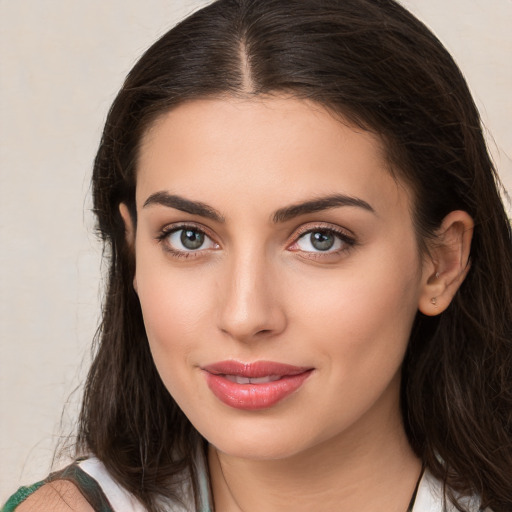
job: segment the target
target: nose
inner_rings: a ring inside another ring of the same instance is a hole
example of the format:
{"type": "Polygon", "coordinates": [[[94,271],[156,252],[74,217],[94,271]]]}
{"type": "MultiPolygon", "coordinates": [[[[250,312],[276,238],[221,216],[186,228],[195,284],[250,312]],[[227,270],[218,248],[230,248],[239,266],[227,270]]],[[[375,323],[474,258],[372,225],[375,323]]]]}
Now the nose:
{"type": "Polygon", "coordinates": [[[279,296],[277,274],[276,270],[268,260],[263,252],[247,251],[242,254],[235,256],[226,269],[225,275],[220,284],[220,301],[218,319],[218,326],[221,331],[232,338],[242,342],[250,342],[277,336],[285,330],[287,322],[284,306],[279,296]]]}

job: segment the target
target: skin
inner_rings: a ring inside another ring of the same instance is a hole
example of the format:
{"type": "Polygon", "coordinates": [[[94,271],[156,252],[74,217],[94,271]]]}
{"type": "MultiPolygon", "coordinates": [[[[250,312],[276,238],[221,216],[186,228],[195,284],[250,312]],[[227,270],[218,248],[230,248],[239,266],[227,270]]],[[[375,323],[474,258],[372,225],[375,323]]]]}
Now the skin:
{"type": "Polygon", "coordinates": [[[68,512],[72,511],[77,512],[95,512],[92,507],[73,484],[67,481],[61,480],[45,485],[33,494],[16,509],[17,512],[68,512]]]}
{"type": "Polygon", "coordinates": [[[140,300],[151,351],[164,384],[196,428],[210,442],[209,467],[216,510],[224,512],[280,511],[343,510],[405,512],[422,466],[406,440],[399,408],[400,369],[417,309],[431,316],[444,311],[467,273],[472,221],[465,212],[454,211],[445,219],[428,256],[420,254],[412,220],[413,200],[407,187],[391,176],[380,138],[341,122],[317,104],[288,98],[274,97],[245,100],[229,98],[200,100],[182,104],[156,121],[143,138],[138,165],[136,196],[137,220],[136,230],[125,205],[119,206],[136,260],[134,286],[140,300]],[[272,361],[315,369],[299,390],[270,408],[253,411],[237,410],[221,402],[206,385],[204,366],[227,359],[243,362],[272,361]],[[275,221],[275,212],[334,193],[357,199],[359,203],[321,209],[275,221]],[[161,198],[174,195],[206,206],[219,217],[182,211],[182,206],[161,198]],[[179,240],[183,225],[205,233],[204,244],[190,251],[179,240]],[[308,235],[316,230],[334,237],[334,248],[322,251],[313,246],[308,235]]]}

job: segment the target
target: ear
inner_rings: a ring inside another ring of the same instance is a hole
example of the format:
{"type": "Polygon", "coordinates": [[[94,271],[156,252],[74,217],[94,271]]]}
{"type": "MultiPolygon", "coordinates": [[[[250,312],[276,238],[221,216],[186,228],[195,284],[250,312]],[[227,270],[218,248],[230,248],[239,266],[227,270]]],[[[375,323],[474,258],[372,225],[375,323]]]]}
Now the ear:
{"type": "Polygon", "coordinates": [[[445,217],[430,248],[429,256],[423,267],[423,285],[419,300],[418,308],[424,315],[433,316],[440,314],[448,307],[457,291],[464,280],[470,268],[470,262],[469,258],[474,224],[473,220],[467,212],[458,210],[452,212],[445,217]]]}
{"type": "Polygon", "coordinates": [[[125,229],[125,238],[127,243],[130,247],[134,247],[135,241],[135,229],[132,217],[129,210],[128,206],[124,203],[119,203],[119,211],[124,223],[125,229]]]}
{"type": "MultiPolygon", "coordinates": [[[[128,247],[133,251],[135,251],[135,228],[133,220],[128,207],[125,203],[119,203],[119,211],[124,223],[125,229],[125,237],[128,247]]],[[[133,285],[136,292],[138,292],[137,288],[136,273],[134,274],[133,285]]]]}

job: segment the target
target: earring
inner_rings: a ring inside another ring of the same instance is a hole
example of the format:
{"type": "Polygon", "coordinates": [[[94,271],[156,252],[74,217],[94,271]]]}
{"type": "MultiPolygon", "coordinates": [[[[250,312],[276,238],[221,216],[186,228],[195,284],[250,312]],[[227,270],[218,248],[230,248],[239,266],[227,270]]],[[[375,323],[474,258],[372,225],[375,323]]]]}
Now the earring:
{"type": "Polygon", "coordinates": [[[436,308],[437,306],[437,299],[438,298],[434,297],[430,300],[431,304],[433,304],[436,308]]]}
{"type": "Polygon", "coordinates": [[[438,279],[440,275],[439,272],[436,271],[435,276],[436,279],[438,279]]]}

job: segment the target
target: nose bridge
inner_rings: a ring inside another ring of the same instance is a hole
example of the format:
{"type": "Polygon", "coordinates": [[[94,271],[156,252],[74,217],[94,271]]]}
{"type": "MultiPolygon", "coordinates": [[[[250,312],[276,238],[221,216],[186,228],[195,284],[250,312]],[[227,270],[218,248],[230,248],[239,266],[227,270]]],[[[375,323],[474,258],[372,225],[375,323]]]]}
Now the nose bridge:
{"type": "Polygon", "coordinates": [[[268,258],[264,248],[252,246],[234,250],[228,260],[221,284],[222,296],[219,314],[219,328],[224,332],[241,341],[246,341],[264,336],[269,336],[277,334],[283,329],[286,322],[284,312],[276,294],[273,265],[272,261],[268,258]]]}

